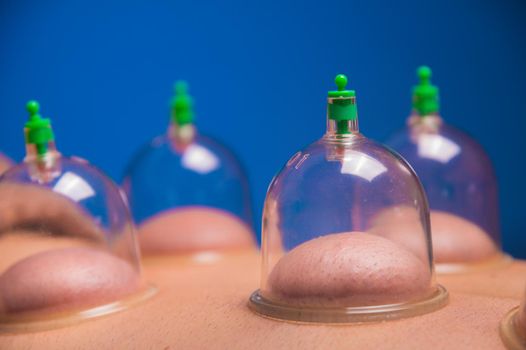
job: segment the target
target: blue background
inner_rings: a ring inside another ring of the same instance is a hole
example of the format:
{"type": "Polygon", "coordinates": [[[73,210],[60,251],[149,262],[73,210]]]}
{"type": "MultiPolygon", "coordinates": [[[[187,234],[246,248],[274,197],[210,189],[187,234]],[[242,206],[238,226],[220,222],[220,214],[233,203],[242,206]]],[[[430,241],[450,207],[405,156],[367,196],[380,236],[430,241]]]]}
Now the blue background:
{"type": "Polygon", "coordinates": [[[125,165],[140,145],[167,129],[168,105],[174,79],[186,78],[192,86],[200,131],[214,136],[233,148],[248,169],[253,193],[255,216],[259,219],[266,188],[272,177],[293,153],[322,135],[325,127],[325,96],[337,72],[348,73],[352,88],[357,89],[361,131],[372,138],[383,140],[394,130],[403,126],[410,107],[410,88],[415,82],[415,67],[425,62],[434,69],[434,82],[441,87],[442,113],[447,121],[469,132],[482,143],[496,166],[499,183],[504,248],[516,256],[526,257],[526,223],[524,213],[526,150],[526,4],[522,1],[334,1],[330,2],[248,1],[44,1],[0,0],[0,149],[19,161],[23,155],[22,125],[26,118],[25,102],[32,97],[41,101],[44,116],[52,117],[59,148],[65,154],[76,154],[89,159],[116,179],[120,179],[125,165]]]}

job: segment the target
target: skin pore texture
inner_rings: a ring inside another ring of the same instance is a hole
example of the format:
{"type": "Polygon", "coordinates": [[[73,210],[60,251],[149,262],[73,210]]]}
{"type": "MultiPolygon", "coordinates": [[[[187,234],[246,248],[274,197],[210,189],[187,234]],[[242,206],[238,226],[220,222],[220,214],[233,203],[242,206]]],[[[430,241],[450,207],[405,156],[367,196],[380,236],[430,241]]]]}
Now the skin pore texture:
{"type": "Polygon", "coordinates": [[[118,299],[137,290],[140,284],[139,275],[129,263],[103,251],[90,248],[78,247],[59,249],[38,253],[22,260],[13,265],[0,276],[0,311],[6,314],[34,311],[45,311],[56,312],[91,306],[98,306],[118,299]]]}
{"type": "MultiPolygon", "coordinates": [[[[254,314],[247,308],[247,299],[259,285],[261,257],[256,251],[244,251],[241,255],[233,254],[227,255],[216,263],[204,265],[184,264],[170,256],[161,256],[154,259],[146,259],[143,264],[145,278],[159,288],[159,293],[146,302],[135,305],[122,312],[48,331],[4,333],[0,336],[0,349],[61,349],[84,350],[147,349],[189,349],[312,350],[316,349],[347,350],[351,349],[368,350],[418,349],[431,350],[505,350],[497,327],[505,314],[519,303],[524,291],[523,285],[513,298],[450,292],[450,304],[439,310],[418,316],[393,321],[377,322],[340,326],[316,325],[274,321],[254,314]]],[[[497,283],[504,286],[509,279],[526,280],[526,264],[509,278],[501,280],[497,283]]],[[[496,282],[494,278],[485,273],[484,278],[496,282]]]]}
{"type": "Polygon", "coordinates": [[[192,206],[165,211],[149,219],[139,226],[139,238],[142,251],[147,254],[191,253],[208,250],[257,249],[253,234],[248,226],[238,218],[231,214],[222,210],[206,207],[192,206]]]}
{"type": "Polygon", "coordinates": [[[431,293],[431,272],[428,264],[404,248],[384,238],[370,234],[357,231],[331,234],[307,241],[294,248],[281,258],[270,273],[268,281],[268,290],[264,295],[274,300],[297,306],[319,306],[323,307],[340,306],[365,306],[404,302],[421,299],[431,293]]]}
{"type": "MultiPolygon", "coordinates": [[[[140,285],[140,274],[131,263],[103,250],[106,246],[102,230],[90,216],[79,206],[67,197],[43,187],[8,183],[0,184],[0,316],[37,311],[62,312],[106,304],[136,291],[140,285]]],[[[114,240],[112,249],[118,251],[121,241],[114,240]]]]}
{"type": "MultiPolygon", "coordinates": [[[[470,263],[479,262],[493,258],[501,252],[488,234],[475,224],[454,214],[434,210],[430,212],[433,252],[435,263],[470,263]]],[[[400,243],[413,252],[421,251],[424,243],[422,231],[415,209],[403,207],[394,207],[383,211],[371,220],[369,232],[385,237],[400,243]]]]}

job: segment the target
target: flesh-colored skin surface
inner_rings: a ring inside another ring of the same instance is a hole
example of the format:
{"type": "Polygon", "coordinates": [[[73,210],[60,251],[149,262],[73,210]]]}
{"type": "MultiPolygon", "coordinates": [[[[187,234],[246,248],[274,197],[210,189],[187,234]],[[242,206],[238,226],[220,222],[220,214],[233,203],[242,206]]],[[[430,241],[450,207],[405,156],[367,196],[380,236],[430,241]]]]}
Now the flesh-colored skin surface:
{"type": "Polygon", "coordinates": [[[32,255],[49,250],[71,247],[78,247],[94,245],[94,242],[79,238],[47,235],[32,231],[18,231],[0,235],[0,275],[8,268],[12,265],[21,260],[32,255]]]}
{"type": "Polygon", "coordinates": [[[147,254],[191,253],[208,250],[233,250],[250,248],[256,250],[256,245],[253,234],[248,226],[234,215],[218,209],[194,206],[165,211],[149,219],[139,226],[139,240],[142,251],[147,254]]]}
{"type": "Polygon", "coordinates": [[[428,247],[428,238],[419,220],[418,213],[415,209],[401,206],[395,206],[382,210],[370,220],[367,232],[389,239],[403,246],[424,260],[429,260],[428,247]]]}
{"type": "Polygon", "coordinates": [[[57,235],[70,235],[73,231],[76,236],[98,241],[102,238],[102,234],[91,218],[78,206],[71,200],[63,195],[54,192],[49,189],[33,185],[25,185],[9,183],[0,184],[0,233],[18,228],[33,230],[52,232],[57,235]],[[74,227],[74,231],[70,229],[74,227]]]}
{"type": "Polygon", "coordinates": [[[388,240],[378,236],[360,232],[348,232],[327,235],[306,242],[294,248],[281,258],[270,274],[268,284],[268,296],[265,290],[265,297],[289,304],[301,306],[365,306],[404,302],[422,299],[431,292],[431,274],[428,265],[404,248],[388,240]]]}
{"type": "Polygon", "coordinates": [[[517,332],[522,338],[526,340],[526,299],[524,299],[521,304],[515,319],[515,327],[517,332]]]}
{"type": "MultiPolygon", "coordinates": [[[[515,299],[474,296],[466,294],[452,293],[448,306],[428,314],[394,321],[338,326],[294,324],[267,319],[254,314],[246,307],[248,296],[259,286],[260,256],[257,252],[247,252],[242,255],[228,254],[216,264],[206,265],[186,264],[182,258],[175,256],[167,256],[146,258],[143,265],[145,278],[159,287],[159,293],[148,301],[137,304],[122,312],[67,327],[38,332],[14,334],[0,334],[0,349],[96,349],[100,350],[113,349],[270,349],[275,350],[288,349],[368,349],[381,350],[404,349],[450,349],[505,350],[498,332],[498,325],[503,316],[512,308],[518,304],[523,292],[515,299]]],[[[516,272],[515,277],[525,279],[526,267],[516,272]]]]}
{"type": "Polygon", "coordinates": [[[526,288],[526,261],[522,260],[514,260],[506,264],[501,264],[484,269],[470,270],[464,273],[446,274],[437,274],[437,282],[447,287],[449,291],[476,295],[516,299],[521,300],[526,288]]]}
{"type": "Polygon", "coordinates": [[[460,217],[447,213],[443,212],[431,211],[431,222],[435,260],[437,263],[464,262],[474,262],[488,259],[500,252],[488,234],[476,225],[460,217]]]}
{"type": "MultiPolygon", "coordinates": [[[[479,262],[491,258],[501,253],[488,234],[476,225],[465,219],[449,213],[438,211],[431,211],[430,215],[431,223],[433,254],[435,263],[468,263],[479,262]]],[[[415,209],[395,207],[383,211],[371,220],[369,232],[385,237],[404,245],[416,254],[426,250],[423,231],[415,209]]]]}
{"type": "Polygon", "coordinates": [[[15,314],[19,312],[42,311],[56,312],[89,306],[97,306],[116,300],[137,290],[140,284],[139,274],[129,263],[103,251],[90,248],[77,248],[58,249],[42,252],[24,259],[12,266],[0,276],[0,299],[2,303],[0,310],[8,314],[15,314]]]}
{"type": "Polygon", "coordinates": [[[12,162],[10,159],[5,156],[0,154],[0,174],[1,174],[7,170],[8,168],[12,166],[12,162]]]}

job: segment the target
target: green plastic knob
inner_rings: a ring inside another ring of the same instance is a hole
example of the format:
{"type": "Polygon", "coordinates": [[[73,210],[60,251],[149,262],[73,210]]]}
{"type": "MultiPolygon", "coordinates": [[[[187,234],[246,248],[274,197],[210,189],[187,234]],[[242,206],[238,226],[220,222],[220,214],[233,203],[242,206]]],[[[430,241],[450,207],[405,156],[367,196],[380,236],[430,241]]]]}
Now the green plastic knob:
{"type": "Polygon", "coordinates": [[[29,114],[29,120],[24,124],[27,131],[26,136],[26,144],[35,144],[38,155],[44,155],[47,151],[48,143],[55,140],[50,120],[46,118],[42,118],[39,113],[40,106],[37,101],[32,100],[27,103],[26,108],[29,114]]]}
{"type": "Polygon", "coordinates": [[[417,74],[421,81],[425,81],[429,83],[432,73],[431,69],[427,66],[420,66],[417,70],[417,74]]]}
{"type": "Polygon", "coordinates": [[[26,106],[26,110],[29,112],[30,116],[30,117],[38,115],[38,114],[40,107],[39,103],[38,102],[34,100],[30,100],[27,104],[26,106]]]}
{"type": "Polygon", "coordinates": [[[337,85],[338,89],[338,91],[342,91],[345,90],[348,80],[346,76],[342,74],[338,74],[335,78],[335,84],[337,85]]]}
{"type": "Polygon", "coordinates": [[[413,100],[412,104],[414,109],[418,112],[420,116],[424,116],[439,112],[439,89],[431,83],[432,70],[426,66],[422,66],[417,69],[417,74],[420,80],[418,85],[413,88],[413,100]]]}
{"type": "Polygon", "coordinates": [[[336,97],[354,97],[355,95],[355,91],[353,90],[346,90],[346,86],[348,82],[348,81],[347,77],[343,74],[338,74],[335,78],[335,83],[338,89],[338,90],[334,91],[330,91],[328,92],[328,96],[333,98],[336,97]]]}
{"type": "Polygon", "coordinates": [[[348,80],[346,76],[342,74],[338,74],[335,78],[335,83],[338,89],[338,90],[328,92],[328,96],[330,99],[328,106],[328,117],[333,120],[342,121],[355,120],[357,116],[356,100],[355,97],[356,95],[354,90],[347,90],[346,87],[348,80]]]}
{"type": "Polygon", "coordinates": [[[188,84],[184,81],[177,81],[175,85],[175,95],[171,101],[171,113],[172,121],[176,124],[180,126],[193,123],[194,118],[193,107],[193,101],[192,97],[188,93],[188,84]]]}

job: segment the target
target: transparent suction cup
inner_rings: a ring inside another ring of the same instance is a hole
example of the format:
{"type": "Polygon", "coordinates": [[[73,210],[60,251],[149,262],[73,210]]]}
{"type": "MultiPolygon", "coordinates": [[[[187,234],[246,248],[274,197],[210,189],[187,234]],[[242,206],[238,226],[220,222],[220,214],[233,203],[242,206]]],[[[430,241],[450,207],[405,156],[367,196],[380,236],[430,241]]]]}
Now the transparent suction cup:
{"type": "Polygon", "coordinates": [[[520,306],[514,308],[507,313],[501,322],[500,327],[500,331],[501,339],[508,349],[513,350],[522,350],[526,349],[526,295],[520,306]]]}
{"type": "Polygon", "coordinates": [[[190,253],[208,250],[229,250],[247,248],[255,249],[255,240],[251,229],[252,222],[248,183],[245,173],[236,158],[228,149],[212,139],[198,134],[193,123],[193,112],[191,99],[187,94],[185,84],[179,82],[176,86],[177,95],[172,102],[173,115],[168,134],[156,138],[142,149],[131,162],[124,180],[124,187],[129,199],[134,217],[139,226],[139,236],[142,250],[147,254],[164,253],[190,253]]]}
{"type": "MultiPolygon", "coordinates": [[[[426,67],[421,67],[418,71],[421,81],[414,91],[413,113],[408,120],[407,127],[395,134],[386,143],[400,153],[416,171],[425,189],[431,210],[431,225],[433,237],[434,258],[439,272],[458,272],[501,264],[509,260],[501,251],[498,209],[497,186],[495,174],[489,159],[480,145],[466,134],[444,123],[438,112],[438,89],[430,83],[431,71],[426,67]]],[[[393,208],[390,213],[385,213],[384,218],[405,215],[405,208],[393,208]]]]}
{"type": "Polygon", "coordinates": [[[262,240],[262,271],[261,288],[252,295],[249,305],[251,309],[266,317],[301,322],[346,323],[386,320],[416,315],[437,309],[447,303],[447,292],[435,283],[432,259],[428,209],[423,190],[414,172],[401,157],[359,133],[354,90],[345,90],[347,79],[342,74],[335,79],[340,90],[328,92],[328,129],[323,138],[294,155],[274,178],[268,190],[263,217],[262,240]],[[379,222],[378,215],[394,207],[405,208],[404,220],[399,219],[379,222]]]}
{"type": "Polygon", "coordinates": [[[32,102],[27,105],[32,117],[26,126],[27,155],[24,162],[9,169],[0,179],[0,331],[9,331],[53,327],[120,310],[135,301],[150,295],[152,291],[142,283],[140,271],[140,259],[130,214],[118,188],[104,175],[86,162],[77,158],[62,157],[55,149],[50,122],[38,116],[38,104],[32,102]]]}

